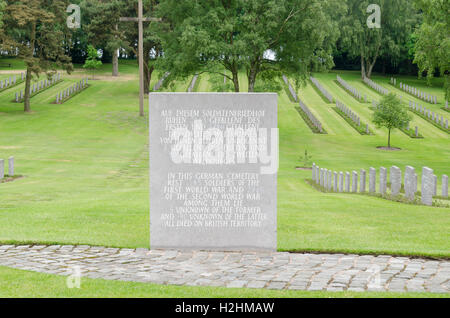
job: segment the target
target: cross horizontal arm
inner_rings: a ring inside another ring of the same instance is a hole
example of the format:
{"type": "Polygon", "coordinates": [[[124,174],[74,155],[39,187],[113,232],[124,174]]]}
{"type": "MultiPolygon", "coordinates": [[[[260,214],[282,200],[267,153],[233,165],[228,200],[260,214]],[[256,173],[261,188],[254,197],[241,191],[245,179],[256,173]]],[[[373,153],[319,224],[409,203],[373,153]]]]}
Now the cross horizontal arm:
{"type": "MultiPolygon", "coordinates": [[[[121,17],[120,20],[122,22],[139,22],[139,18],[131,17],[121,17]]],[[[142,19],[142,21],[147,22],[152,22],[150,21],[156,22],[160,22],[161,20],[160,18],[146,17],[142,19]]]]}

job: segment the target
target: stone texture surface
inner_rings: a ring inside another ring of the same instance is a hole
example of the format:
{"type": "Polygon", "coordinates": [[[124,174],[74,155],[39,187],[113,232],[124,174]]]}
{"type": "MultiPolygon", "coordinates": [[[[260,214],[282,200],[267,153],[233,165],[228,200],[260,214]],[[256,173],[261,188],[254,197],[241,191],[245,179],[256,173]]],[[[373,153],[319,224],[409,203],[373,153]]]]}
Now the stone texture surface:
{"type": "Polygon", "coordinates": [[[376,169],[371,167],[369,171],[369,192],[371,193],[375,193],[376,191],[376,169]]]}
{"type": "Polygon", "coordinates": [[[392,166],[390,170],[391,193],[394,196],[398,195],[400,193],[402,181],[401,173],[401,169],[396,166],[392,166]]]}
{"type": "Polygon", "coordinates": [[[414,200],[417,189],[415,177],[416,176],[414,167],[408,166],[407,166],[405,170],[405,180],[404,184],[405,186],[405,195],[408,200],[412,201],[414,200]]]}
{"type": "Polygon", "coordinates": [[[432,205],[433,197],[433,192],[434,188],[433,181],[433,170],[427,167],[423,167],[422,174],[421,198],[423,204],[430,206],[432,205]]]}
{"type": "Polygon", "coordinates": [[[448,177],[447,175],[443,175],[442,178],[442,196],[446,198],[448,198],[448,177]]]}
{"type": "Polygon", "coordinates": [[[169,285],[208,286],[219,286],[233,288],[257,288],[298,290],[357,291],[382,291],[450,293],[450,261],[442,260],[413,259],[404,257],[332,254],[306,254],[258,252],[251,253],[233,252],[182,251],[166,250],[129,249],[83,246],[21,246],[5,245],[0,247],[0,265],[19,269],[67,276],[73,274],[75,267],[81,271],[81,278],[99,278],[109,280],[131,281],[169,285]]]}
{"type": "Polygon", "coordinates": [[[380,193],[383,195],[387,194],[386,193],[387,185],[387,169],[383,167],[381,167],[380,170],[380,193]]]}

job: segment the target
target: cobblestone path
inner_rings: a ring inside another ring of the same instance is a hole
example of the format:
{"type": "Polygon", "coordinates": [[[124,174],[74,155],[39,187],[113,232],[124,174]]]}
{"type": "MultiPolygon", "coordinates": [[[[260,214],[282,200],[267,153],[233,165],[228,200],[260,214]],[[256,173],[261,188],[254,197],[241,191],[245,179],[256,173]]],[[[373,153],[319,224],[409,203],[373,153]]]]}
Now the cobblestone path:
{"type": "Polygon", "coordinates": [[[24,270],[61,275],[70,275],[80,271],[82,277],[176,285],[203,286],[219,286],[233,288],[258,288],[319,291],[364,291],[425,292],[446,293],[450,292],[450,261],[442,261],[386,256],[368,256],[333,254],[254,253],[218,252],[190,252],[138,249],[125,249],[83,246],[19,246],[5,245],[0,247],[0,265],[24,270]]]}

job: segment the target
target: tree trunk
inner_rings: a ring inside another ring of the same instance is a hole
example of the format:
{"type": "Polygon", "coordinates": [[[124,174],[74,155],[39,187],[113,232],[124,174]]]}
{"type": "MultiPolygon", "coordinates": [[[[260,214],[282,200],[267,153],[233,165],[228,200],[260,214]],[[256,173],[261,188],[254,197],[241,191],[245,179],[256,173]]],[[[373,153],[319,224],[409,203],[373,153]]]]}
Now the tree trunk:
{"type": "Polygon", "coordinates": [[[24,110],[25,112],[29,112],[31,111],[30,102],[30,93],[31,81],[32,77],[31,70],[30,68],[27,68],[27,72],[25,81],[24,102],[24,110]]]}
{"type": "Polygon", "coordinates": [[[113,49],[112,62],[113,69],[112,72],[112,76],[114,77],[118,77],[119,75],[119,68],[118,70],[119,64],[119,60],[118,49],[114,50],[113,49]]]}
{"type": "MultiPolygon", "coordinates": [[[[113,67],[112,74],[113,77],[118,77],[119,75],[118,65],[119,63],[119,54],[118,49],[113,49],[112,59],[112,63],[113,67]]],[[[118,31],[118,24],[116,24],[115,27],[116,31],[118,31]]]]}
{"type": "Polygon", "coordinates": [[[149,46],[144,45],[144,58],[143,56],[144,64],[144,90],[145,94],[149,94],[150,92],[150,84],[151,76],[149,64],[150,58],[149,54],[151,47],[149,46]]]}
{"type": "Polygon", "coordinates": [[[254,92],[254,90],[256,79],[256,71],[252,69],[251,69],[248,76],[248,92],[254,92]]]}
{"type": "MultiPolygon", "coordinates": [[[[24,97],[24,110],[25,112],[29,112],[31,111],[30,100],[31,95],[30,91],[32,74],[30,67],[27,67],[27,71],[25,88],[24,97]]],[[[36,36],[36,22],[33,22],[30,37],[30,48],[29,57],[33,59],[35,46],[36,36]]]]}
{"type": "Polygon", "coordinates": [[[361,75],[362,79],[364,79],[366,75],[365,70],[365,63],[363,55],[361,53],[361,75]]]}
{"type": "Polygon", "coordinates": [[[232,70],[233,82],[235,90],[235,92],[240,92],[239,81],[238,75],[238,71],[236,70],[232,70]]]}
{"type": "Polygon", "coordinates": [[[390,143],[391,137],[391,129],[389,129],[388,132],[388,148],[391,148],[391,141],[390,143]]]}
{"type": "Polygon", "coordinates": [[[368,68],[367,77],[370,78],[372,74],[373,69],[375,65],[377,58],[375,57],[373,62],[370,64],[368,68]]]}

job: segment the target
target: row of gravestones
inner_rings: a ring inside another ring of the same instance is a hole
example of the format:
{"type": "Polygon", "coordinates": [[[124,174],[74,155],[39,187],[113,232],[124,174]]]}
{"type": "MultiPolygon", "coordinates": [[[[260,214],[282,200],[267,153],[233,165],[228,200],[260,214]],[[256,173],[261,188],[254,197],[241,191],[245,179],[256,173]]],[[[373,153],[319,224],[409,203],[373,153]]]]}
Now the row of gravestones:
{"type": "Polygon", "coordinates": [[[64,91],[60,92],[56,95],[56,104],[60,104],[64,103],[64,102],[75,94],[82,90],[86,88],[88,84],[88,78],[86,78],[74,84],[70,87],[66,88],[64,91]]]}
{"type": "Polygon", "coordinates": [[[443,128],[448,129],[448,119],[444,119],[444,118],[441,114],[440,118],[439,115],[432,111],[427,109],[421,105],[414,103],[416,102],[409,101],[409,106],[411,110],[415,112],[420,113],[426,117],[430,120],[441,126],[443,128]]]}
{"type": "MultiPolygon", "coordinates": [[[[49,88],[49,87],[54,85],[60,81],[61,79],[61,74],[59,73],[52,76],[51,81],[47,79],[32,85],[30,88],[30,95],[32,95],[42,90],[49,88]]],[[[25,93],[24,95],[25,90],[21,90],[20,92],[16,92],[15,95],[15,102],[22,102],[24,98],[25,93]]]]}
{"type": "MultiPolygon", "coordinates": [[[[17,76],[15,75],[11,77],[8,78],[10,79],[7,79],[0,81],[0,90],[5,89],[11,86],[14,86],[17,82],[17,76]]],[[[21,81],[23,81],[26,76],[26,71],[25,73],[21,73],[21,81]]]]}
{"type": "Polygon", "coordinates": [[[170,74],[170,72],[166,72],[163,76],[157,83],[153,88],[153,91],[158,91],[161,87],[166,79],[170,74]]]}
{"type": "Polygon", "coordinates": [[[319,131],[321,133],[325,132],[324,131],[321,122],[320,122],[303,102],[299,97],[299,105],[300,107],[307,116],[309,119],[313,124],[319,131]]]}
{"type": "MultiPolygon", "coordinates": [[[[14,175],[14,157],[10,157],[8,160],[8,175],[9,177],[13,177],[14,175]]],[[[0,159],[0,180],[4,178],[5,176],[5,167],[4,160],[2,159],[0,159]]]]}
{"type": "Polygon", "coordinates": [[[188,86],[188,91],[189,93],[193,92],[194,89],[199,76],[200,75],[196,74],[194,75],[189,87],[188,86]]]}
{"type": "MultiPolygon", "coordinates": [[[[438,104],[437,97],[426,93],[416,88],[406,84],[400,82],[399,87],[404,91],[414,96],[427,102],[433,104],[438,104]]],[[[391,84],[395,86],[396,86],[396,80],[395,78],[391,78],[391,84]]]]}
{"type": "Polygon", "coordinates": [[[311,81],[319,90],[327,99],[331,104],[333,102],[333,98],[331,94],[318,82],[318,80],[311,76],[310,79],[311,81]]]}
{"type": "MultiPolygon", "coordinates": [[[[360,91],[355,88],[349,84],[343,79],[338,75],[337,76],[337,81],[358,100],[361,101],[363,100],[363,96],[360,91]]],[[[367,95],[364,95],[364,101],[367,102],[367,95]]]]}
{"type": "MultiPolygon", "coordinates": [[[[348,107],[343,103],[336,99],[336,107],[348,117],[359,127],[361,126],[361,121],[359,116],[355,113],[348,107]]],[[[369,134],[370,134],[370,132],[368,124],[366,124],[366,133],[369,134]]]]}
{"type": "MultiPolygon", "coordinates": [[[[378,109],[379,103],[380,102],[375,101],[374,99],[372,102],[372,105],[374,109],[378,109]]],[[[414,134],[416,138],[419,138],[419,129],[416,125],[415,128],[414,134]]],[[[410,129],[410,127],[409,122],[405,128],[405,129],[409,131],[410,129]]]]}
{"type": "Polygon", "coordinates": [[[363,81],[370,87],[375,90],[379,93],[383,95],[388,95],[390,92],[386,89],[365,76],[364,77],[363,81]]]}
{"type": "Polygon", "coordinates": [[[299,100],[297,95],[295,91],[289,82],[287,77],[284,74],[282,77],[285,84],[287,85],[291,95],[295,102],[297,102],[299,100]]]}
{"type": "MultiPolygon", "coordinates": [[[[335,192],[347,192],[358,193],[358,172],[353,170],[350,178],[350,172],[338,172],[322,168],[314,163],[312,170],[312,178],[314,182],[328,191],[335,192]]],[[[433,196],[437,196],[437,177],[433,172],[433,170],[427,167],[423,167],[422,173],[421,200],[423,204],[431,206],[433,202],[433,196]]],[[[418,185],[418,177],[413,167],[407,166],[405,171],[404,186],[405,196],[407,200],[414,201],[418,185]]],[[[392,166],[390,170],[390,192],[392,196],[399,196],[402,186],[402,172],[400,168],[392,166]]],[[[387,169],[381,166],[379,181],[379,193],[383,195],[387,194],[387,169]]],[[[369,193],[376,194],[376,180],[377,172],[375,168],[370,168],[369,173],[369,193]]],[[[362,168],[359,175],[359,192],[366,193],[366,171],[362,168]]],[[[448,175],[442,175],[442,197],[448,198],[448,175]]]]}

